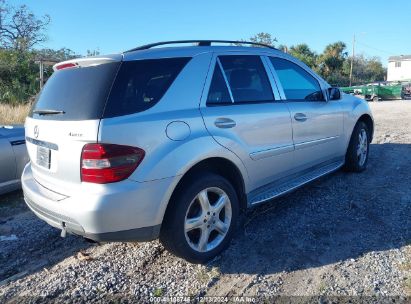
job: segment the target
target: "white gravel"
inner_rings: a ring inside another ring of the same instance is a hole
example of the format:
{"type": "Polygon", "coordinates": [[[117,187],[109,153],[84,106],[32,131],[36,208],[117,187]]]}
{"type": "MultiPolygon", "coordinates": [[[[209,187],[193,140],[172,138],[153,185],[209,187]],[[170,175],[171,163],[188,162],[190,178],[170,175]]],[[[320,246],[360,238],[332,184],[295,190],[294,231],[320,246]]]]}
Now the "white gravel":
{"type": "Polygon", "coordinates": [[[191,301],[201,301],[202,296],[221,296],[225,297],[250,296],[263,302],[270,296],[282,296],[291,301],[321,302],[328,300],[339,302],[349,301],[380,302],[394,301],[404,303],[411,300],[411,102],[393,101],[371,104],[376,124],[375,136],[370,151],[369,168],[362,174],[336,173],[312,183],[288,195],[248,212],[244,226],[228,250],[207,265],[193,265],[171,255],[156,241],[148,243],[112,243],[101,245],[90,244],[75,235],[60,239],[59,232],[37,218],[24,207],[21,193],[17,192],[0,197],[0,236],[7,237],[15,235],[15,239],[0,238],[0,302],[45,301],[80,303],[86,301],[98,302],[104,300],[146,302],[152,297],[189,296],[191,301]]]}

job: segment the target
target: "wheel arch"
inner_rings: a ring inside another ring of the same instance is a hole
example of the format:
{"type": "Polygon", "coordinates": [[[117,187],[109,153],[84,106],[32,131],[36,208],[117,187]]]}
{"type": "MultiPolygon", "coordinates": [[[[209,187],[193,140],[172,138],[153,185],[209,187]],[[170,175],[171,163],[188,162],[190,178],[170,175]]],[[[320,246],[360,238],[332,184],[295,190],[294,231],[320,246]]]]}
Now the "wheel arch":
{"type": "Polygon", "coordinates": [[[361,121],[361,122],[365,123],[369,131],[369,139],[371,143],[374,133],[374,122],[372,113],[369,105],[367,102],[356,97],[347,97],[347,103],[344,104],[346,113],[344,119],[344,125],[345,147],[345,151],[347,151],[352,135],[356,125],[361,121]]]}
{"type": "Polygon", "coordinates": [[[206,159],[205,159],[198,162],[189,168],[182,176],[175,187],[171,195],[164,213],[164,217],[166,217],[167,213],[172,207],[175,197],[183,190],[184,184],[195,177],[202,172],[209,172],[214,173],[220,175],[228,180],[233,186],[235,190],[238,197],[240,206],[240,210],[245,210],[247,207],[247,201],[245,183],[243,175],[240,169],[230,160],[226,158],[220,157],[211,157],[206,159]]]}
{"type": "Polygon", "coordinates": [[[365,123],[369,131],[370,138],[369,141],[371,142],[373,138],[374,130],[374,123],[372,117],[368,114],[364,114],[360,116],[357,122],[361,121],[365,123]]]}

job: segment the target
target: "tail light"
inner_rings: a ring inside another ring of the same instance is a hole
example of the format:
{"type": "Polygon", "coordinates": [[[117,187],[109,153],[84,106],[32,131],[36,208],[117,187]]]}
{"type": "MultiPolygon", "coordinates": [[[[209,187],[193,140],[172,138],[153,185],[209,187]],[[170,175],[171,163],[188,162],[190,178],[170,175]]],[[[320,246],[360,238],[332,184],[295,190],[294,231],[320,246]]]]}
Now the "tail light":
{"type": "Polygon", "coordinates": [[[86,144],[83,148],[81,158],[81,179],[83,182],[98,183],[100,184],[116,182],[123,180],[129,177],[143,160],[145,153],[145,151],[139,148],[128,146],[109,144],[86,144]]]}
{"type": "Polygon", "coordinates": [[[58,64],[54,66],[55,70],[60,70],[65,69],[79,67],[74,63],[61,63],[63,64],[58,64]]]}

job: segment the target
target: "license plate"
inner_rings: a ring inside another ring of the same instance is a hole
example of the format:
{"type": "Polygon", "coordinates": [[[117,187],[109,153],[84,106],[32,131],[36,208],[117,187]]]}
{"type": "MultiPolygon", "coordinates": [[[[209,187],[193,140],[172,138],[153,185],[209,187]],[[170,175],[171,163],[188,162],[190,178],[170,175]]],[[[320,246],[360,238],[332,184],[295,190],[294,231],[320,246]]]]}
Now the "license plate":
{"type": "Polygon", "coordinates": [[[47,148],[41,146],[37,146],[37,163],[38,165],[48,169],[50,169],[51,150],[47,148]]]}

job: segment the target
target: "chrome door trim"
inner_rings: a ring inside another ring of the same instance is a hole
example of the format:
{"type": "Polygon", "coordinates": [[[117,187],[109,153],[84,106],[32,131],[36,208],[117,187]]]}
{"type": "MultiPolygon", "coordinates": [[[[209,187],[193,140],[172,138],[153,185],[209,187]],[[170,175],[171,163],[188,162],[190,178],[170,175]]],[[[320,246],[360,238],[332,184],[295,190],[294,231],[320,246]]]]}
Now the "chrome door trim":
{"type": "MultiPolygon", "coordinates": [[[[218,56],[216,58],[216,62],[219,66],[224,79],[230,96],[231,102],[234,103],[234,100],[230,86],[227,78],[223,67],[218,56]]],[[[214,68],[215,70],[215,67],[214,68]]]]}
{"type": "Polygon", "coordinates": [[[248,155],[254,160],[259,160],[265,158],[274,156],[289,152],[292,152],[294,149],[294,145],[286,145],[284,146],[278,147],[261,151],[254,152],[248,155]]]}
{"type": "Polygon", "coordinates": [[[270,64],[266,61],[269,60],[267,57],[268,56],[260,56],[260,58],[266,71],[267,76],[269,80],[271,86],[275,101],[280,101],[282,100],[278,86],[278,80],[274,77],[270,67],[270,64]]]}
{"type": "MultiPolygon", "coordinates": [[[[279,92],[281,100],[287,101],[285,100],[287,100],[284,90],[280,81],[278,75],[273,66],[269,58],[270,57],[276,57],[274,56],[265,56],[266,58],[267,65],[275,82],[276,82],[277,88],[279,92]]],[[[277,56],[277,57],[282,58],[282,57],[277,56]]]]}
{"type": "Polygon", "coordinates": [[[333,137],[328,137],[320,139],[313,140],[311,141],[303,142],[295,144],[295,150],[303,149],[306,148],[321,144],[336,140],[341,136],[331,136],[333,137]]]}

